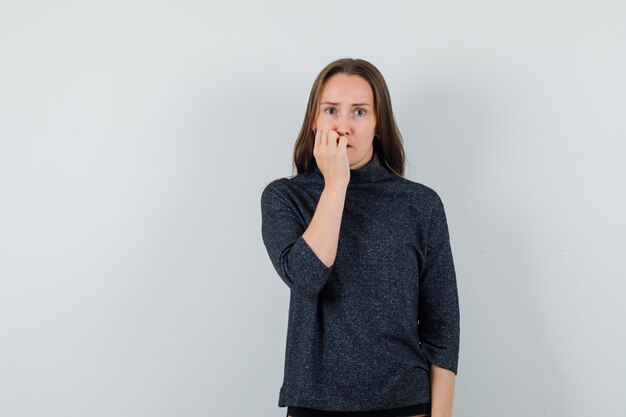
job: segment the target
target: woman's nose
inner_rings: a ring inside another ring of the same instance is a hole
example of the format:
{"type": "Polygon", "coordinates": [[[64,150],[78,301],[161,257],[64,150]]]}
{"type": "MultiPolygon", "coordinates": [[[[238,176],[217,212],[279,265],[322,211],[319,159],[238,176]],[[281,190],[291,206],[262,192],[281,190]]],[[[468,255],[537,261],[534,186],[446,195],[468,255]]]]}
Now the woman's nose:
{"type": "Polygon", "coordinates": [[[337,122],[336,131],[341,135],[345,136],[349,134],[350,130],[349,119],[347,115],[343,115],[338,118],[337,122]]]}

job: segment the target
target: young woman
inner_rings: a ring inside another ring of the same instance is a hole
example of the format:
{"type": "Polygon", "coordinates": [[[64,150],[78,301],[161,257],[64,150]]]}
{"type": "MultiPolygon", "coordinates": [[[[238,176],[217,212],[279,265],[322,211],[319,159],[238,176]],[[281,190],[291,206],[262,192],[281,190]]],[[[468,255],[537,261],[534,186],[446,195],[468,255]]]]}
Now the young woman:
{"type": "Polygon", "coordinates": [[[444,206],[438,194],[431,188],[404,178],[404,153],[402,139],[394,119],[389,92],[381,73],[369,61],[341,58],[325,67],[314,82],[300,133],[295,144],[294,160],[298,175],[273,180],[263,190],[261,198],[263,241],[274,268],[291,290],[283,384],[280,390],[278,406],[287,408],[287,417],[349,417],[451,416],[459,349],[460,319],[456,280],[444,206]]]}

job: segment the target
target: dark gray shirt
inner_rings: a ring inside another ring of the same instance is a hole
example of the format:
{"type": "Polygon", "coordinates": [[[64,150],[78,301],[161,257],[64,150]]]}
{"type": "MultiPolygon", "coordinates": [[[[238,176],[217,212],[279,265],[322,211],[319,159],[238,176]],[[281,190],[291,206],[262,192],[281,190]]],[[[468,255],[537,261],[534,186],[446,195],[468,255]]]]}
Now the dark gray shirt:
{"type": "Polygon", "coordinates": [[[302,237],[312,218],[324,186],[324,178],[319,168],[288,178],[279,178],[269,183],[262,192],[261,201],[263,241],[275,270],[290,290],[290,298],[283,382],[279,395],[278,406],[295,406],[337,411],[354,411],[384,409],[430,402],[429,364],[433,364],[457,373],[459,347],[460,319],[456,279],[444,206],[438,194],[431,188],[396,175],[384,167],[376,153],[366,166],[352,170],[346,195],[336,258],[329,268],[318,258],[302,237]]]}

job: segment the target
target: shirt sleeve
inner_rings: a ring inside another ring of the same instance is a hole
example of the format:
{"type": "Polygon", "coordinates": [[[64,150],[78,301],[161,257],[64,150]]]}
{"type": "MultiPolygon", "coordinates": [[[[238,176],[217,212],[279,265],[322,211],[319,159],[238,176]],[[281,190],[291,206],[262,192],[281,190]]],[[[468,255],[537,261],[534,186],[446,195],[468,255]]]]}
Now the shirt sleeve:
{"type": "Polygon", "coordinates": [[[316,297],[325,285],[332,272],[332,266],[328,267],[321,261],[302,237],[306,227],[297,214],[296,208],[289,204],[287,199],[281,195],[274,185],[276,183],[270,183],[262,192],[261,200],[262,222],[262,238],[271,261],[280,278],[288,285],[291,290],[308,297],[316,297]]]}
{"type": "Polygon", "coordinates": [[[445,211],[443,204],[439,196],[435,193],[435,203],[431,213],[427,235],[427,247],[423,271],[420,281],[418,329],[422,351],[430,363],[449,370],[457,374],[460,332],[460,314],[456,278],[445,211]]]}

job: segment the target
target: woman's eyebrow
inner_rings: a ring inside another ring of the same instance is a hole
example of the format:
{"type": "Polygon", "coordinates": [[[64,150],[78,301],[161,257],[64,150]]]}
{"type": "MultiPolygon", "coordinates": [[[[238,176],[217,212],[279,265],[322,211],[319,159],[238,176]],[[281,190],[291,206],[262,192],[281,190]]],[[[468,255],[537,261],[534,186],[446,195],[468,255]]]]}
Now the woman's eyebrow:
{"type": "MultiPolygon", "coordinates": [[[[319,105],[337,105],[341,103],[335,102],[323,102],[319,105]]],[[[367,103],[353,103],[352,106],[370,106],[371,108],[371,105],[367,103]]]]}

